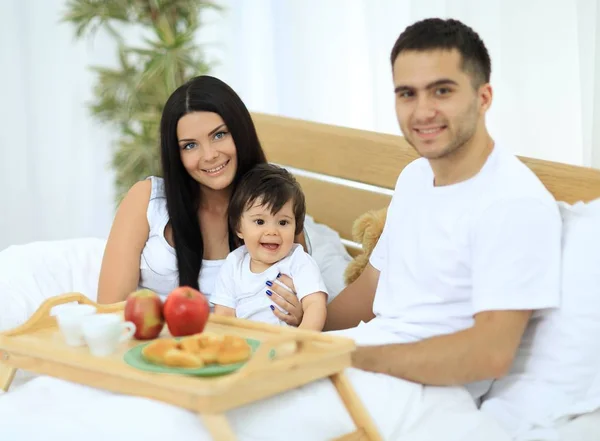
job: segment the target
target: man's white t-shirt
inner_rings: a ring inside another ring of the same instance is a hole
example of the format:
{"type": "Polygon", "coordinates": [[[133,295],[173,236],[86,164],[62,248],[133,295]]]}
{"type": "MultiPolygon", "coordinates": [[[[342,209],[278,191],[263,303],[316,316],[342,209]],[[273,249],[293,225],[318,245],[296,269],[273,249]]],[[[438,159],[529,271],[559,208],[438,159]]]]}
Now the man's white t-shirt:
{"type": "MultiPolygon", "coordinates": [[[[287,275],[292,278],[297,296],[300,301],[308,295],[318,292],[328,293],[319,268],[315,260],[298,244],[294,244],[289,254],[284,258],[263,272],[253,273],[250,269],[250,257],[246,246],[241,246],[229,254],[222,266],[216,282],[215,290],[210,302],[216,305],[220,305],[235,309],[237,317],[279,325],[287,325],[275,316],[270,308],[271,305],[280,309],[265,292],[270,288],[265,284],[268,280],[286,287],[276,280],[279,273],[287,275]]],[[[273,296],[278,295],[271,290],[273,296]]]]}
{"type": "MultiPolygon", "coordinates": [[[[458,184],[436,187],[432,170],[426,158],[417,159],[406,167],[398,178],[383,232],[370,258],[370,263],[381,272],[373,305],[374,318],[372,324],[400,336],[402,341],[410,342],[466,329],[474,324],[474,313],[495,310],[541,310],[558,306],[560,300],[561,218],[556,201],[531,170],[515,156],[496,146],[480,172],[474,177],[458,184]]],[[[490,387],[492,380],[466,385],[475,399],[481,397],[490,387]]]]}

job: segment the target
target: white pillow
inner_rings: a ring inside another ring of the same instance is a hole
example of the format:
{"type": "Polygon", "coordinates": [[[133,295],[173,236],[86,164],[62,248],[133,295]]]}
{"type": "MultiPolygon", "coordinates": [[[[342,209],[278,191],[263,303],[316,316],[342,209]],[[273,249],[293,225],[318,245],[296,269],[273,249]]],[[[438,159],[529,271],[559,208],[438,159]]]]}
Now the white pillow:
{"type": "MultiPolygon", "coordinates": [[[[0,252],[0,332],[18,326],[23,323],[37,310],[41,303],[50,297],[67,292],[81,292],[92,300],[96,300],[98,278],[106,240],[94,238],[82,238],[80,239],[34,242],[23,245],[11,246],[0,252]]],[[[18,370],[11,389],[23,384],[35,375],[18,370]]]]}
{"type": "Polygon", "coordinates": [[[339,234],[327,225],[316,223],[311,216],[306,215],[304,224],[306,241],[309,254],[314,258],[320,268],[323,279],[329,293],[328,302],[331,302],[340,292],[345,287],[344,272],[346,268],[352,259],[342,242],[339,234]]]}
{"type": "Polygon", "coordinates": [[[33,242],[28,244],[11,246],[0,252],[0,331],[14,327],[24,322],[39,306],[46,298],[67,292],[76,291],[84,294],[92,300],[96,300],[99,272],[105,244],[105,240],[96,238],[82,238],[78,239],[33,242]]]}
{"type": "Polygon", "coordinates": [[[587,204],[581,203],[571,205],[559,203],[563,224],[562,287],[561,306],[532,321],[527,330],[512,369],[507,376],[494,382],[490,390],[483,400],[481,410],[495,416],[517,440],[539,440],[552,439],[556,435],[555,428],[570,417],[588,412],[600,407],[600,199],[587,204]]]}

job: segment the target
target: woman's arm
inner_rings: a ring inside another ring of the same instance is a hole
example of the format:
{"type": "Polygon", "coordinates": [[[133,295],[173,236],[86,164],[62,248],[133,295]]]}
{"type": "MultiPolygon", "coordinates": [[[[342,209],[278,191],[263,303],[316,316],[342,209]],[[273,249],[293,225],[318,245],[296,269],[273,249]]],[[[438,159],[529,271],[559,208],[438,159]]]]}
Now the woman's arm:
{"type": "Polygon", "coordinates": [[[139,283],[140,265],[141,254],[149,235],[149,226],[146,214],[151,192],[151,180],[145,180],[137,183],[130,189],[118,208],[105,248],[100,274],[98,288],[98,303],[114,303],[122,301],[132,292],[136,290],[139,283]]]}

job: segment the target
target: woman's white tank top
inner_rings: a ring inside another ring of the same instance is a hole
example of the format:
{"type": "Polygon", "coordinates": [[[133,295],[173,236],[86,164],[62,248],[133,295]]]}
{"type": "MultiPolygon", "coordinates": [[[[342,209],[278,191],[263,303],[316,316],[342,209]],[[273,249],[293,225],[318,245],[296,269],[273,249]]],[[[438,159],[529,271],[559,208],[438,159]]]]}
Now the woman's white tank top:
{"type": "MultiPolygon", "coordinates": [[[[163,178],[151,176],[152,189],[147,212],[147,218],[150,229],[149,236],[141,255],[140,264],[140,278],[139,287],[150,289],[162,296],[166,296],[174,289],[179,286],[176,255],[175,249],[167,242],[164,232],[169,219],[163,178]]],[[[209,299],[213,293],[218,273],[225,260],[203,260],[202,266],[199,276],[199,283],[200,291],[209,299]]]]}

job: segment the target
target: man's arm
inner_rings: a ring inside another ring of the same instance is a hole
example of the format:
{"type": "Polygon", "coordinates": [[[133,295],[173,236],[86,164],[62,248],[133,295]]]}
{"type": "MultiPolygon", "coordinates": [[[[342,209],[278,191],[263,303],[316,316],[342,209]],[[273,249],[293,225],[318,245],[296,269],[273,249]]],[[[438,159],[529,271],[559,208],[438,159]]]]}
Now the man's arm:
{"type": "Polygon", "coordinates": [[[438,336],[412,343],[359,347],[353,354],[353,366],[362,370],[387,374],[392,376],[427,385],[459,385],[482,380],[499,378],[506,375],[511,366],[532,311],[487,311],[474,315],[475,323],[473,327],[456,333],[438,336]]]}
{"type": "Polygon", "coordinates": [[[560,302],[561,220],[557,205],[535,198],[524,197],[499,201],[480,214],[472,230],[471,260],[472,270],[474,325],[469,329],[412,343],[359,349],[354,356],[354,365],[365,370],[385,373],[424,384],[437,385],[453,385],[502,377],[508,372],[517,352],[532,311],[556,307],[560,302]]]}
{"type": "Polygon", "coordinates": [[[352,283],[342,290],[334,300],[329,305],[327,309],[327,316],[324,331],[346,329],[357,326],[361,321],[368,322],[374,317],[373,310],[373,303],[380,272],[369,263],[359,277],[352,283]]]}

